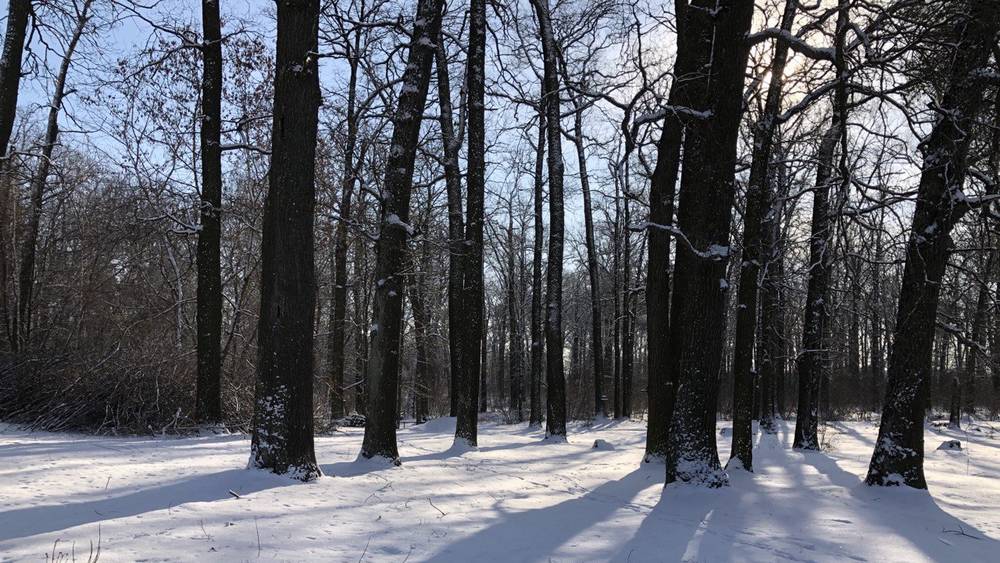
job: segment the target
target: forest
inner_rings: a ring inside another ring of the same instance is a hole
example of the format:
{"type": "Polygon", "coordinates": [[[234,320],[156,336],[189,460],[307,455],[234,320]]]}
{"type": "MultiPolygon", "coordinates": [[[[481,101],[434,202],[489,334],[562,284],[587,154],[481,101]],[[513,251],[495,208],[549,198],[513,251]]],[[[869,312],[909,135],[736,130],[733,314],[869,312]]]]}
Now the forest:
{"type": "Polygon", "coordinates": [[[0,558],[96,561],[98,557],[193,559],[208,549],[221,560],[272,556],[290,560],[589,560],[658,561],[793,560],[994,561],[1000,551],[1000,114],[1000,0],[274,0],[7,0],[0,78],[0,463],[0,519],[18,523],[0,533],[0,558]],[[341,527],[336,547],[302,544],[325,512],[366,515],[341,527]],[[128,534],[144,513],[173,522],[181,505],[186,548],[162,538],[166,526],[128,534]],[[212,505],[254,502],[265,513],[220,515],[212,505]],[[382,517],[413,503],[425,525],[382,517]],[[313,512],[283,523],[276,503],[313,512]],[[299,482],[315,483],[337,499],[327,506],[299,482]],[[467,522],[448,533],[446,521],[462,511],[467,522]],[[45,466],[55,473],[24,481],[45,466]]]}

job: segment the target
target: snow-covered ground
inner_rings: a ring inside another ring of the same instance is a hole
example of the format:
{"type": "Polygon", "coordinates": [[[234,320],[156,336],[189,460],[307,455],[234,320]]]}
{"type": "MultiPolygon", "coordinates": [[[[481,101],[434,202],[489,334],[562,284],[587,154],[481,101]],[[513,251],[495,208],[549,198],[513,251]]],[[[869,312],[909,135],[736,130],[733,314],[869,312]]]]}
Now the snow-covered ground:
{"type": "MultiPolygon", "coordinates": [[[[98,438],[64,434],[27,433],[8,427],[0,428],[0,560],[44,560],[48,554],[85,561],[92,545],[100,544],[100,561],[220,560],[347,561],[631,561],[1000,561],[1000,433],[927,430],[927,475],[931,494],[902,489],[868,488],[861,484],[877,429],[868,423],[833,423],[825,432],[830,451],[806,454],[790,451],[792,425],[782,425],[777,437],[757,437],[754,474],[732,475],[732,486],[718,491],[686,486],[663,487],[663,465],[642,463],[644,423],[605,423],[590,429],[574,427],[568,444],[542,443],[540,433],[522,426],[484,425],[478,452],[451,452],[453,420],[443,419],[399,432],[402,467],[355,461],[363,435],[357,428],[317,439],[317,455],[327,476],[308,485],[244,468],[250,447],[245,436],[225,436],[177,439],[98,438]],[[945,439],[962,440],[960,453],[934,450],[945,439]],[[594,450],[597,438],[608,443],[594,450]]],[[[719,437],[720,452],[728,458],[729,438],[719,437]]]]}

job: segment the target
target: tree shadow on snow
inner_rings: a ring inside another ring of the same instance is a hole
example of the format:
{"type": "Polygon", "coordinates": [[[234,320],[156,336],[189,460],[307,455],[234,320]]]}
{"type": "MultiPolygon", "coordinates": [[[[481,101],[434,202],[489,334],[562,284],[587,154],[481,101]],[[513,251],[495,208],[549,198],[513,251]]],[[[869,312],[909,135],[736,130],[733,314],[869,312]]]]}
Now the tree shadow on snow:
{"type": "Polygon", "coordinates": [[[114,491],[100,495],[106,497],[87,501],[26,507],[0,512],[0,541],[8,540],[68,529],[77,526],[108,520],[139,515],[188,503],[221,501],[240,502],[230,491],[243,495],[278,487],[295,485],[297,481],[262,471],[242,469],[231,469],[215,473],[194,476],[163,485],[151,486],[116,495],[114,491]]]}
{"type": "Polygon", "coordinates": [[[581,534],[581,541],[590,541],[589,535],[613,535],[610,530],[602,530],[600,524],[617,510],[647,511],[646,507],[634,505],[630,502],[640,491],[651,486],[658,486],[662,482],[661,467],[644,464],[620,479],[605,483],[581,495],[549,507],[516,511],[502,508],[502,499],[497,501],[495,509],[502,516],[475,533],[445,546],[430,559],[436,561],[470,561],[495,559],[500,553],[508,561],[545,561],[564,544],[581,534]]]}

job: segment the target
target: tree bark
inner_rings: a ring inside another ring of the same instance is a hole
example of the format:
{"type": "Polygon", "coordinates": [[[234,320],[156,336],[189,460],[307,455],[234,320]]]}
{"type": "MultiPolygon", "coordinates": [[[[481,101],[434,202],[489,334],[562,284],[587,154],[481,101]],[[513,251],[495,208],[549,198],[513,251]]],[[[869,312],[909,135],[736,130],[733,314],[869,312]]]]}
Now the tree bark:
{"type": "Polygon", "coordinates": [[[0,67],[0,177],[0,238],[0,321],[11,348],[15,353],[18,349],[17,325],[11,323],[10,298],[7,285],[9,270],[8,254],[7,256],[9,226],[12,222],[8,209],[10,200],[11,182],[7,175],[8,165],[8,147],[15,120],[25,37],[28,19],[31,9],[31,0],[10,0],[8,4],[7,24],[0,67]]]}
{"type": "Polygon", "coordinates": [[[969,2],[959,23],[953,27],[956,36],[944,60],[949,60],[948,81],[934,128],[922,144],[924,159],[901,285],[895,330],[889,360],[887,388],[879,433],[866,480],[869,485],[905,485],[920,489],[926,489],[923,467],[923,441],[924,395],[931,370],[931,357],[939,292],[952,244],[950,233],[955,224],[970,208],[955,203],[962,201],[961,192],[968,166],[967,160],[973,125],[982,106],[986,81],[976,73],[987,64],[1000,24],[1000,5],[994,2],[969,2]]]}
{"type": "Polygon", "coordinates": [[[540,426],[542,421],[541,404],[541,381],[543,374],[543,356],[544,350],[542,304],[542,263],[544,230],[543,219],[543,169],[545,158],[546,128],[544,87],[538,103],[538,133],[536,143],[533,194],[533,244],[531,322],[530,334],[531,342],[531,377],[529,395],[529,426],[540,426]]]}
{"type": "Polygon", "coordinates": [[[686,240],[678,245],[672,301],[670,377],[678,383],[670,429],[666,462],[666,480],[698,483],[708,486],[724,486],[729,480],[720,468],[715,437],[717,388],[724,347],[724,313],[727,290],[726,277],[732,204],[735,196],[735,167],[738,132],[742,111],[742,96],[748,49],[744,38],[751,26],[753,4],[749,2],[698,0],[688,7],[679,1],[684,56],[698,73],[677,78],[690,81],[690,102],[693,109],[702,112],[702,118],[694,120],[687,127],[683,149],[684,156],[678,208],[678,226],[686,240]]]}
{"type": "Polygon", "coordinates": [[[482,345],[484,305],[483,272],[484,255],[483,248],[484,200],[485,182],[485,51],[487,27],[486,14],[486,0],[471,0],[466,80],[468,92],[468,142],[466,183],[467,195],[463,264],[462,347],[462,363],[457,382],[459,391],[455,439],[473,447],[477,446],[479,385],[482,378],[483,368],[478,353],[482,345]]]}
{"type": "Polygon", "coordinates": [[[594,416],[606,416],[603,384],[605,376],[602,352],[602,300],[600,288],[600,271],[595,240],[591,194],[583,132],[583,111],[578,98],[574,97],[574,120],[573,141],[577,156],[583,202],[588,275],[590,284],[591,310],[591,335],[594,371],[594,416]]]}
{"type": "Polygon", "coordinates": [[[513,197],[508,203],[507,248],[507,295],[509,336],[509,405],[513,422],[521,422],[522,418],[521,389],[521,341],[517,295],[518,272],[515,257],[515,242],[513,222],[513,197]]]}
{"type": "Polygon", "coordinates": [[[20,267],[18,274],[18,309],[17,313],[18,349],[24,350],[29,347],[33,313],[34,281],[38,242],[44,197],[54,149],[58,142],[59,132],[58,121],[66,91],[66,81],[74,53],[90,17],[91,0],[86,0],[76,15],[77,20],[71,37],[68,43],[57,74],[53,93],[48,112],[46,130],[37,169],[31,181],[28,218],[21,250],[20,267]]]}
{"type": "MultiPolygon", "coordinates": [[[[746,196],[746,207],[743,219],[743,247],[737,295],[736,327],[733,357],[733,423],[732,450],[727,468],[741,468],[752,472],[752,452],[753,448],[752,425],[753,414],[751,408],[755,380],[759,370],[754,369],[753,352],[757,336],[758,298],[762,263],[766,257],[763,246],[765,223],[774,209],[768,209],[771,165],[771,159],[778,113],[781,107],[783,80],[789,48],[786,42],[776,42],[770,72],[770,78],[763,113],[754,128],[752,161],[746,196]]],[[[790,33],[795,17],[798,0],[787,0],[781,22],[781,29],[790,33]]],[[[769,380],[762,383],[762,390],[770,393],[769,380]]]]}
{"type": "Polygon", "coordinates": [[[558,68],[558,48],[553,32],[548,0],[532,0],[538,23],[543,53],[544,81],[548,152],[549,196],[549,247],[546,292],[545,342],[546,348],[546,434],[548,438],[566,440],[566,403],[563,358],[564,348],[562,322],[562,283],[564,238],[563,175],[561,140],[559,83],[558,68]]]}
{"type": "Polygon", "coordinates": [[[410,227],[408,223],[411,191],[418,140],[442,16],[442,0],[418,0],[407,65],[403,75],[396,110],[393,116],[393,135],[384,180],[380,232],[376,247],[375,290],[371,349],[367,369],[367,418],[361,456],[365,458],[383,457],[398,465],[399,459],[396,440],[397,398],[399,390],[400,340],[402,321],[403,277],[410,227]]]}
{"type": "Polygon", "coordinates": [[[201,424],[217,424],[221,422],[221,365],[222,289],[220,256],[222,203],[221,126],[222,67],[223,63],[219,0],[202,0],[203,42],[201,49],[203,60],[202,101],[202,114],[200,134],[202,178],[200,213],[200,227],[197,244],[197,377],[195,419],[201,424]]]}
{"type": "Polygon", "coordinates": [[[356,109],[361,33],[355,32],[354,40],[347,57],[349,72],[347,91],[346,122],[346,137],[343,149],[343,181],[334,244],[334,266],[330,336],[329,342],[330,376],[330,392],[329,396],[331,419],[335,420],[345,415],[344,387],[345,354],[348,274],[347,270],[348,240],[348,227],[351,220],[354,186],[359,176],[358,165],[355,161],[359,116],[356,109]]]}
{"type": "Polygon", "coordinates": [[[264,211],[262,241],[261,304],[258,326],[257,382],[252,434],[250,466],[307,481],[322,475],[315,459],[313,443],[313,340],[316,290],[314,256],[315,158],[319,108],[321,100],[317,59],[319,14],[319,0],[288,0],[277,5],[277,32],[272,135],[272,150],[268,192],[264,211]]]}
{"type": "MultiPolygon", "coordinates": [[[[448,303],[450,376],[449,393],[450,408],[449,416],[458,416],[459,376],[463,369],[462,332],[456,327],[461,327],[465,319],[463,304],[463,264],[465,230],[459,153],[462,141],[461,136],[455,134],[449,70],[444,42],[440,41],[435,50],[438,84],[439,116],[444,152],[444,167],[448,207],[449,253],[448,303]]],[[[461,132],[462,120],[461,116],[459,126],[461,132]]]]}

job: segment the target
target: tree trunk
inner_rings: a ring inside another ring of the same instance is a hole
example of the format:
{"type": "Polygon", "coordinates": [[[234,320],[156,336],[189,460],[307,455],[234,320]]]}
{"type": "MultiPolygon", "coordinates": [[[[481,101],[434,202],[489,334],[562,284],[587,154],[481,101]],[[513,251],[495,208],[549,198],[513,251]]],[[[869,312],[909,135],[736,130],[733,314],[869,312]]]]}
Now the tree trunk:
{"type": "Polygon", "coordinates": [[[574,97],[574,126],[573,141],[577,156],[581,188],[583,196],[586,250],[591,302],[591,337],[593,354],[594,384],[594,416],[606,416],[603,384],[605,376],[602,353],[602,301],[600,289],[600,271],[595,240],[590,186],[584,142],[583,123],[583,110],[578,98],[574,97]]]}
{"type": "Polygon", "coordinates": [[[28,217],[20,259],[20,269],[18,273],[18,309],[17,313],[18,349],[22,350],[28,348],[32,322],[34,287],[34,279],[43,202],[54,149],[58,142],[59,130],[58,120],[66,90],[66,80],[71,64],[73,55],[90,17],[89,10],[93,0],[86,0],[76,18],[75,27],[60,64],[48,113],[46,130],[37,169],[31,181],[28,217]]]}
{"type": "MultiPolygon", "coordinates": [[[[781,107],[783,80],[789,47],[786,42],[777,42],[770,70],[770,79],[763,113],[754,128],[753,150],[743,223],[743,248],[737,296],[736,328],[733,356],[733,429],[731,457],[727,466],[752,471],[752,400],[755,377],[759,371],[754,369],[753,352],[757,337],[758,297],[762,263],[766,255],[763,248],[764,234],[769,216],[774,214],[774,210],[769,208],[771,159],[778,113],[781,107]]],[[[786,0],[780,28],[789,33],[796,15],[797,0],[786,0]]],[[[761,382],[763,391],[770,393],[770,380],[761,382]]]]}
{"type": "Polygon", "coordinates": [[[339,218],[336,229],[334,244],[334,273],[333,277],[331,321],[329,346],[330,370],[330,402],[331,420],[345,416],[344,390],[345,386],[344,375],[346,358],[345,354],[348,275],[347,271],[348,239],[348,226],[351,220],[354,186],[358,178],[358,165],[355,161],[355,153],[357,142],[359,117],[356,110],[361,33],[355,32],[353,45],[347,56],[349,75],[347,90],[346,125],[346,137],[343,149],[343,183],[339,207],[339,218]]]}
{"type": "Polygon", "coordinates": [[[392,148],[386,163],[379,237],[376,246],[375,290],[371,347],[367,370],[367,419],[361,453],[363,458],[382,457],[399,464],[396,437],[396,412],[399,378],[403,290],[408,238],[411,228],[408,224],[411,191],[420,129],[441,21],[442,0],[418,0],[407,64],[393,119],[392,148]]]}
{"type": "Polygon", "coordinates": [[[624,182],[626,187],[624,191],[624,209],[622,230],[623,236],[623,247],[622,262],[623,266],[622,297],[623,308],[622,315],[622,378],[621,393],[622,417],[628,420],[632,415],[632,385],[634,358],[634,314],[632,294],[631,261],[631,209],[630,194],[627,188],[628,184],[628,167],[626,162],[624,182]]]}
{"type": "Polygon", "coordinates": [[[508,203],[507,248],[507,290],[508,322],[510,335],[509,348],[509,405],[513,422],[521,422],[522,417],[521,398],[521,343],[520,329],[518,317],[517,293],[516,289],[518,278],[515,257],[515,246],[513,222],[513,209],[512,198],[508,203]]]}
{"type": "Polygon", "coordinates": [[[483,239],[485,172],[485,51],[487,27],[486,16],[486,0],[471,0],[466,80],[468,92],[468,142],[466,183],[467,189],[467,203],[464,244],[462,262],[463,266],[462,343],[462,363],[458,378],[458,406],[455,439],[473,447],[477,446],[479,388],[483,367],[477,353],[482,345],[484,305],[483,270],[483,239]]]}
{"type": "Polygon", "coordinates": [[[13,222],[8,213],[8,206],[12,182],[7,176],[8,162],[8,147],[15,120],[24,44],[28,19],[31,9],[31,0],[9,0],[8,7],[7,25],[4,41],[2,57],[0,61],[0,177],[0,238],[0,321],[12,350],[16,352],[18,348],[17,327],[11,324],[7,283],[9,272],[7,249],[9,243],[8,239],[9,225],[13,222]]]}
{"type": "Polygon", "coordinates": [[[665,480],[699,483],[710,487],[727,484],[727,477],[720,469],[715,438],[717,387],[724,349],[726,280],[732,202],[735,196],[735,167],[738,132],[742,111],[743,84],[748,50],[743,39],[750,28],[754,4],[746,2],[713,2],[702,0],[688,7],[678,1],[683,61],[677,63],[682,68],[698,68],[698,75],[678,77],[690,81],[690,103],[693,109],[704,113],[688,125],[684,139],[682,175],[679,195],[678,226],[686,240],[678,245],[672,301],[670,378],[678,384],[669,433],[665,480]]]}
{"type": "MultiPolygon", "coordinates": [[[[672,112],[667,114],[657,148],[657,158],[650,184],[650,201],[648,239],[648,266],[646,284],[647,328],[648,416],[645,460],[666,459],[669,429],[677,383],[669,378],[669,352],[671,280],[670,250],[672,230],[660,227],[674,224],[674,204],[683,132],[683,124],[678,114],[672,112]]],[[[684,92],[685,81],[675,79],[672,84],[668,103],[673,106],[684,106],[687,102],[684,92]]],[[[678,76],[683,76],[687,71],[677,65],[678,76]]],[[[676,65],[684,63],[685,58],[680,58],[676,65]]],[[[678,52],[682,49],[679,41],[678,52]]]]}
{"type": "Polygon", "coordinates": [[[222,196],[221,138],[222,54],[222,41],[218,0],[202,0],[203,44],[202,116],[200,134],[202,175],[200,214],[200,227],[197,244],[197,377],[195,418],[201,424],[217,424],[221,422],[221,364],[222,288],[220,259],[222,196]]]}
{"type": "MultiPolygon", "coordinates": [[[[415,420],[418,424],[426,422],[429,417],[429,401],[432,391],[432,387],[428,345],[428,335],[429,315],[426,309],[424,287],[424,275],[421,279],[413,279],[409,285],[411,306],[413,314],[416,356],[414,391],[415,420]]],[[[422,257],[427,258],[426,253],[422,257]]]]}
{"type": "Polygon", "coordinates": [[[314,259],[315,158],[319,108],[321,100],[317,59],[319,14],[319,0],[291,0],[277,4],[277,36],[274,91],[271,162],[268,193],[264,211],[262,239],[261,304],[258,328],[257,384],[253,422],[250,465],[306,481],[319,477],[321,473],[315,459],[313,440],[313,342],[316,289],[314,259]]]}
{"type": "MultiPolygon", "coordinates": [[[[447,190],[449,247],[448,309],[450,374],[449,395],[450,405],[449,416],[458,416],[459,375],[462,371],[462,331],[458,329],[465,320],[463,305],[463,269],[462,262],[465,233],[459,154],[462,138],[455,135],[449,71],[444,42],[440,41],[435,50],[438,84],[439,116],[444,152],[444,170],[447,190]]],[[[460,131],[462,121],[460,116],[460,131]]]]}
{"type": "Polygon", "coordinates": [[[545,115],[545,98],[544,91],[538,102],[538,132],[536,144],[533,195],[533,249],[531,323],[530,333],[531,343],[531,378],[529,394],[529,426],[538,426],[542,423],[541,404],[541,381],[543,374],[543,354],[544,350],[542,306],[542,263],[544,228],[543,223],[543,169],[545,157],[546,130],[545,115]]]}
{"type": "MultiPolygon", "coordinates": [[[[822,138],[817,155],[816,187],[813,191],[808,282],[803,325],[802,351],[798,361],[799,389],[795,432],[793,447],[797,449],[819,450],[818,426],[821,391],[827,388],[829,348],[830,279],[833,262],[831,212],[829,201],[830,187],[834,179],[833,162],[838,143],[842,147],[841,162],[845,159],[847,88],[844,79],[838,78],[830,127],[822,138]]],[[[845,1],[841,0],[836,29],[835,48],[835,66],[839,77],[845,76],[845,40],[848,27],[848,12],[845,1]]],[[[849,181],[841,170],[841,182],[849,181]]]]}
{"type": "Polygon", "coordinates": [[[563,357],[564,352],[562,322],[562,282],[564,239],[563,172],[561,140],[558,64],[558,49],[550,16],[548,0],[532,0],[538,22],[543,54],[544,82],[548,151],[549,195],[549,249],[546,282],[546,316],[545,320],[546,374],[547,391],[546,396],[546,433],[549,438],[565,440],[566,432],[566,405],[563,357]]]}
{"type": "Polygon", "coordinates": [[[889,362],[887,388],[879,433],[866,480],[869,485],[905,485],[920,489],[926,489],[923,467],[923,396],[931,369],[931,356],[940,287],[952,245],[950,231],[968,210],[967,206],[954,203],[962,200],[961,192],[968,166],[967,161],[972,128],[982,105],[986,81],[974,73],[987,64],[1000,24],[1000,7],[994,2],[970,2],[965,17],[954,28],[956,36],[945,60],[950,60],[947,88],[941,101],[936,124],[922,144],[924,161],[900,289],[897,319],[889,362]]]}

